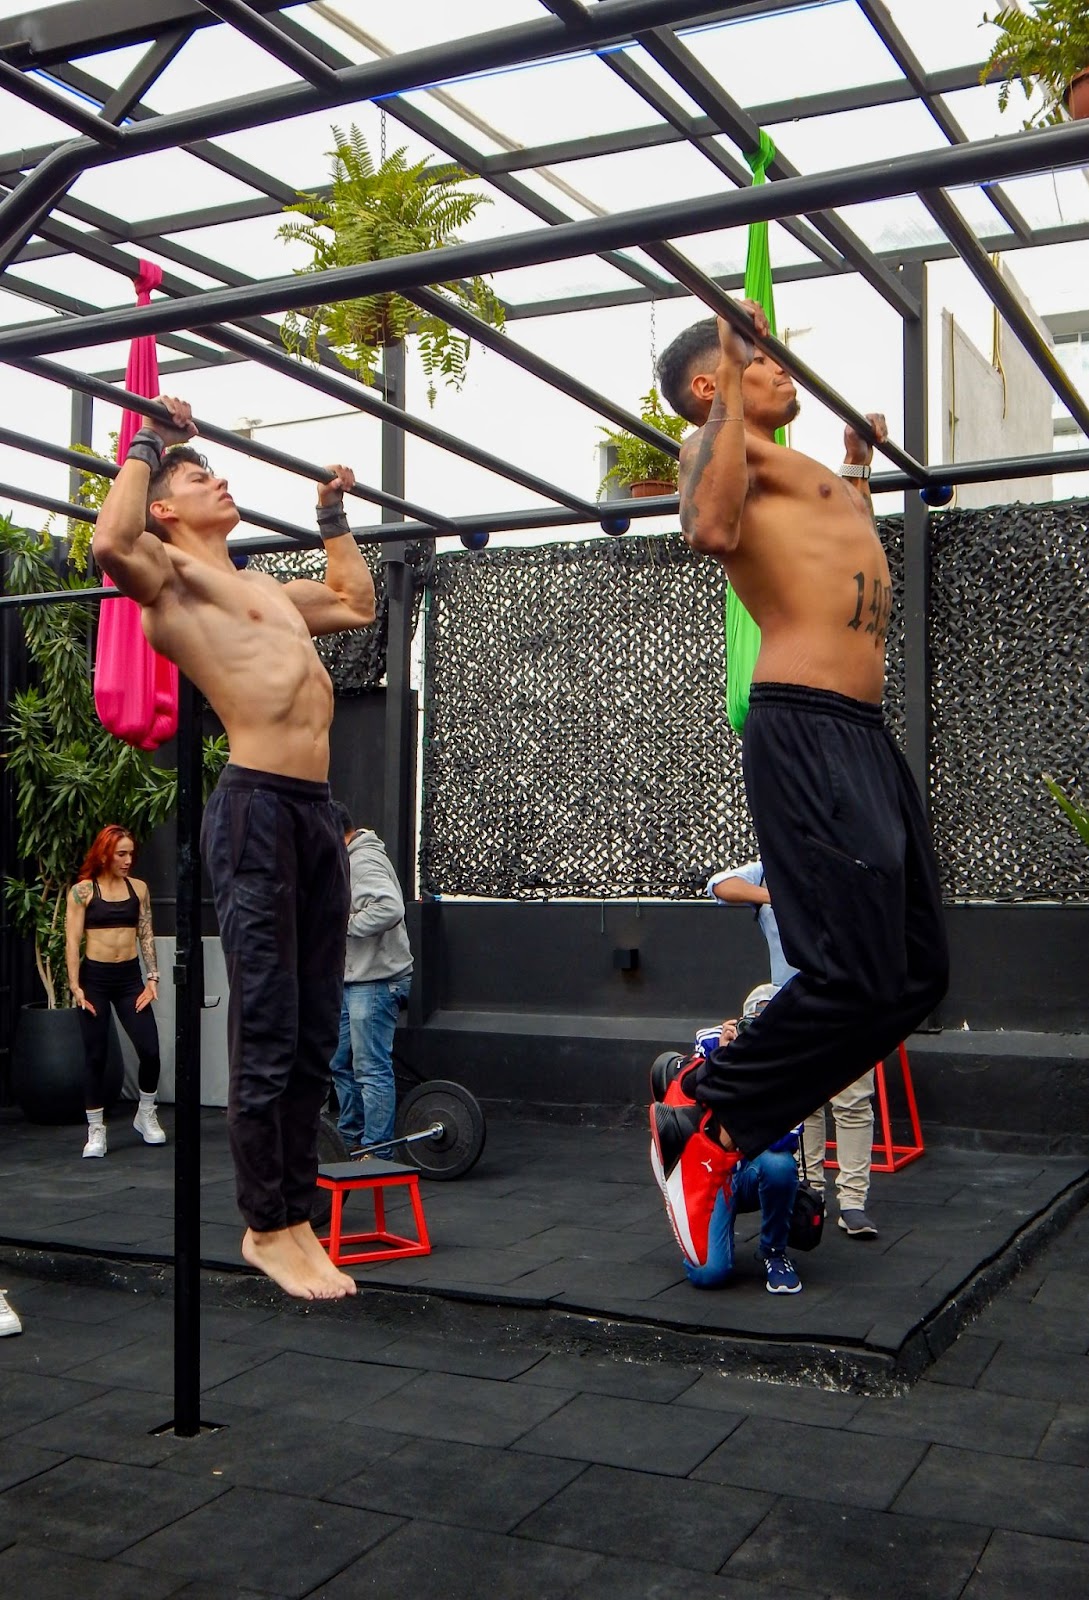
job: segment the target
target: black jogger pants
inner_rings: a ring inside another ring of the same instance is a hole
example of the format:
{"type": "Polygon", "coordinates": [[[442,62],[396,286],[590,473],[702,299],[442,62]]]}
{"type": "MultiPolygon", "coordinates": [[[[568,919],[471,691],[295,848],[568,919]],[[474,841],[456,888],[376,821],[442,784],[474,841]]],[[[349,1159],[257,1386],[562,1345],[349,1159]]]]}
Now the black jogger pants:
{"type": "Polygon", "coordinates": [[[785,956],[799,971],[733,1044],[717,1049],[693,1078],[695,1097],[713,1113],[746,1156],[753,1156],[884,1058],[937,1006],[948,985],[948,956],[937,869],[923,808],[906,762],[888,733],[880,707],[805,686],[754,683],[743,738],[745,783],[765,874],[785,956]]]}

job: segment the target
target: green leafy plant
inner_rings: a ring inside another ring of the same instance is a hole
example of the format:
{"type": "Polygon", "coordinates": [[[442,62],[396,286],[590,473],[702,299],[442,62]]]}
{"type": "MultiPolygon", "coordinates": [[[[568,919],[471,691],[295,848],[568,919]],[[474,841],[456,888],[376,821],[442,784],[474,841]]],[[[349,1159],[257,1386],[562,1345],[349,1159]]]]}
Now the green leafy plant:
{"type": "Polygon", "coordinates": [[[1073,79],[1089,66],[1089,11],[1084,0],[1039,0],[1031,15],[1012,5],[1005,6],[992,17],[982,19],[1002,30],[982,71],[981,84],[1000,73],[1006,75],[999,92],[999,109],[1006,110],[1014,79],[1019,80],[1027,98],[1035,87],[1042,90],[1046,99],[1043,112],[1025,122],[1026,128],[1047,126],[1062,121],[1066,94],[1073,79]]]}
{"type": "MultiPolygon", "coordinates": [[[[317,274],[341,267],[423,252],[435,252],[458,242],[458,232],[490,198],[462,188],[469,176],[454,164],[429,167],[426,160],[410,164],[402,147],[375,166],[364,137],[354,124],[347,134],[333,127],[332,186],[327,195],[300,193],[300,201],[286,208],[308,220],[282,224],[277,236],[305,244],[312,252],[312,261],[298,272],[317,274]]],[[[379,350],[414,333],[433,404],[436,378],[457,389],[464,380],[471,339],[397,293],[377,293],[334,303],[322,303],[285,317],[281,333],[287,350],[315,360],[320,340],[326,340],[345,364],[369,379],[377,372],[379,350]]],[[[503,327],[503,305],[482,276],[434,285],[440,295],[471,311],[492,326],[503,327]]]]}
{"type": "MultiPolygon", "coordinates": [[[[74,519],[68,520],[68,562],[78,573],[86,573],[93,531],[93,522],[74,519]]],[[[82,481],[73,496],[73,503],[96,511],[100,510],[113,480],[108,475],[80,469],[82,481]]],[[[95,452],[89,447],[80,443],[74,443],[70,448],[83,455],[94,456],[95,452]]],[[[119,434],[115,431],[110,434],[111,454],[116,456],[119,434]]]]}
{"type": "MultiPolygon", "coordinates": [[[[0,518],[0,550],[7,556],[7,593],[69,592],[74,600],[27,607],[20,613],[35,684],[13,696],[2,729],[5,759],[14,784],[18,852],[26,875],[5,878],[4,890],[14,924],[34,942],[36,967],[50,1009],[69,1003],[64,945],[65,896],[94,835],[108,822],[121,822],[143,838],[176,808],[177,770],[155,767],[151,756],[116,739],[103,728],[95,711],[89,660],[88,610],[77,597],[91,582],[70,567],[58,572],[52,535],[17,528],[9,518],[0,518]]],[[[204,742],[205,783],[210,785],[227,758],[226,741],[221,738],[204,742]]]]}
{"type": "MultiPolygon", "coordinates": [[[[602,480],[601,492],[611,486],[628,487],[634,483],[655,480],[677,485],[679,462],[676,457],[627,432],[604,429],[600,430],[609,444],[616,449],[616,461],[602,480]]],[[[652,387],[640,401],[640,419],[679,443],[689,425],[685,420],[666,410],[656,387],[652,387]]]]}
{"type": "Polygon", "coordinates": [[[1051,775],[1043,774],[1043,782],[1061,810],[1070,821],[1084,842],[1089,846],[1089,810],[1068,796],[1051,775]]]}

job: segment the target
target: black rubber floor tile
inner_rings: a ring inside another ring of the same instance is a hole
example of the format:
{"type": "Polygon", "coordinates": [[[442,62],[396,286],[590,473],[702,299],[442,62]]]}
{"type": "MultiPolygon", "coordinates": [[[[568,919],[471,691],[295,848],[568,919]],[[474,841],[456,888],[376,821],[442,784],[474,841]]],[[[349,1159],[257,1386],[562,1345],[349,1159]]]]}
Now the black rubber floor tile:
{"type": "MultiPolygon", "coordinates": [[[[140,1207],[135,1210],[107,1209],[73,1222],[54,1225],[52,1236],[58,1243],[108,1251],[119,1246],[140,1245],[152,1237],[163,1233],[163,1218],[148,1214],[140,1207]]],[[[111,1197],[116,1207],[127,1196],[115,1195],[111,1197]]]]}
{"type": "Polygon", "coordinates": [[[562,1406],[567,1398],[563,1391],[535,1389],[528,1386],[445,1373],[423,1373],[368,1408],[364,1421],[412,1436],[499,1447],[510,1445],[562,1406]]]}
{"type": "Polygon", "coordinates": [[[71,1452],[67,1450],[50,1450],[28,1442],[21,1437],[0,1443],[0,1493],[19,1483],[26,1481],[60,1464],[71,1452]]]}
{"type": "Polygon", "coordinates": [[[689,1393],[697,1383],[699,1375],[697,1369],[653,1363],[642,1363],[576,1354],[549,1354],[525,1371],[517,1381],[531,1385],[564,1389],[569,1392],[605,1394],[623,1398],[664,1403],[689,1393]]]}
{"type": "MultiPolygon", "coordinates": [[[[159,1336],[141,1339],[69,1370],[68,1376],[105,1385],[118,1386],[170,1395],[174,1393],[174,1357],[172,1340],[159,1336]]],[[[206,1391],[266,1360],[268,1353],[236,1343],[202,1339],[200,1355],[200,1387],[206,1391]]]]}
{"type": "Polygon", "coordinates": [[[781,1500],[722,1569],[721,1577],[766,1583],[778,1574],[806,1592],[827,1591],[838,1600],[920,1600],[958,1600],[988,1539],[988,1530],[937,1519],[927,1520],[881,1512],[823,1505],[793,1498],[781,1500]]]}
{"type": "MultiPolygon", "coordinates": [[[[334,1574],[397,1528],[399,1519],[313,1500],[237,1487],[125,1551],[123,1563],[153,1571],[173,1571],[181,1579],[200,1580],[226,1588],[231,1584],[296,1600],[325,1584],[334,1574]]],[[[404,1582],[389,1595],[405,1591],[404,1582]]]]}
{"type": "Polygon", "coordinates": [[[223,1493],[222,1487],[202,1484],[151,1468],[132,1467],[72,1458],[43,1475],[8,1490],[4,1497],[4,1509],[19,1519],[21,1537],[66,1553],[104,1561],[223,1493]]]}
{"type": "Polygon", "coordinates": [[[639,1558],[706,1573],[716,1572],[770,1510],[774,1497],[737,1488],[725,1497],[718,1486],[670,1477],[595,1465],[521,1524],[518,1535],[629,1559],[637,1550],[639,1558]]]}
{"type": "Polygon", "coordinates": [[[519,1277],[517,1284],[519,1291],[551,1298],[562,1298],[569,1302],[590,1302],[604,1306],[609,1299],[625,1303],[649,1301],[685,1280],[679,1258],[672,1266],[660,1266],[643,1263],[594,1263],[583,1260],[554,1263],[519,1277]]]}
{"type": "Polygon", "coordinates": [[[206,1396],[207,1405],[212,1408],[219,1401],[266,1410],[280,1408],[344,1423],[365,1410],[372,1416],[370,1407],[410,1381],[414,1374],[408,1369],[285,1352],[269,1357],[266,1351],[259,1364],[210,1390],[206,1396]]]}
{"type": "Polygon", "coordinates": [[[832,1427],[844,1426],[856,1415],[863,1401],[859,1396],[802,1385],[763,1382],[718,1372],[705,1372],[684,1395],[682,1404],[746,1415],[771,1417],[790,1422],[803,1422],[832,1427]]]}
{"type": "Polygon", "coordinates": [[[270,1591],[258,1592],[249,1588],[241,1589],[232,1584],[222,1585],[216,1582],[208,1582],[197,1580],[171,1592],[169,1600],[283,1600],[283,1597],[271,1595],[270,1591]]]}
{"type": "Polygon", "coordinates": [[[507,1533],[586,1470],[579,1464],[478,1446],[430,1440],[409,1440],[400,1450],[355,1477],[345,1477],[326,1497],[334,1501],[401,1515],[409,1513],[435,1523],[449,1523],[482,1531],[507,1533]]]}
{"type": "Polygon", "coordinates": [[[913,1442],[859,1435],[823,1428],[752,1417],[745,1419],[730,1439],[691,1474],[695,1478],[781,1494],[787,1482],[796,1496],[861,1509],[887,1509],[926,1453],[926,1446],[913,1442]]]}
{"type": "Polygon", "coordinates": [[[418,1334],[397,1338],[373,1359],[379,1364],[393,1363],[426,1372],[442,1372],[497,1379],[512,1379],[532,1368],[540,1360],[540,1351],[527,1343],[508,1343],[488,1338],[444,1338],[440,1335],[418,1334]]]}
{"type": "Polygon", "coordinates": [[[566,1600],[830,1600],[825,1591],[801,1590],[784,1584],[778,1576],[772,1576],[767,1583],[751,1583],[743,1580],[699,1573],[658,1563],[606,1557],[587,1579],[570,1592],[566,1600]]]}
{"type": "Polygon", "coordinates": [[[169,1572],[150,1574],[137,1572],[117,1565],[65,1554],[39,1543],[21,1541],[0,1554],[0,1592],[12,1600],[162,1600],[177,1593],[177,1575],[169,1572]]]}
{"type": "Polygon", "coordinates": [[[1042,1305],[1037,1297],[1030,1300],[1014,1299],[1005,1292],[985,1309],[985,1323],[987,1334],[1006,1344],[1017,1345],[1028,1354],[1084,1354],[1089,1346],[1089,1318],[1085,1315],[1089,1304],[1088,1290],[1080,1307],[1074,1308],[1042,1305]]]}
{"type": "Polygon", "coordinates": [[[94,1398],[104,1392],[102,1386],[71,1379],[30,1373],[10,1372],[0,1376],[0,1437],[10,1437],[43,1420],[94,1398]]]}
{"type": "Polygon", "coordinates": [[[397,1336],[394,1330],[378,1325],[370,1315],[366,1296],[353,1299],[350,1313],[334,1312],[329,1305],[311,1311],[285,1312],[225,1336],[229,1341],[280,1352],[290,1351],[349,1361],[367,1361],[390,1348],[397,1336]]]}
{"type": "MultiPolygon", "coordinates": [[[[557,1257],[575,1260],[591,1258],[609,1263],[629,1263],[646,1258],[646,1240],[642,1235],[627,1230],[605,1233],[596,1231],[591,1237],[585,1228],[572,1224],[556,1224],[535,1236],[535,1241],[544,1247],[552,1247],[557,1257]]],[[[676,1258],[676,1245],[672,1246],[672,1256],[676,1258]]]]}
{"type": "Polygon", "coordinates": [[[1085,1600],[1089,1554],[1083,1542],[996,1530],[981,1557],[975,1573],[964,1590],[961,1600],[1031,1600],[1044,1596],[1049,1600],[1085,1600]]]}
{"type": "Polygon", "coordinates": [[[1060,1355],[1037,1352],[1027,1358],[1025,1349],[1003,1343],[981,1376],[977,1386],[980,1390],[1034,1399],[1089,1403],[1089,1362],[1084,1355],[1060,1355]]]}
{"type": "Polygon", "coordinates": [[[685,1476],[720,1446],[738,1424],[739,1418],[723,1413],[710,1413],[676,1404],[662,1405],[592,1394],[579,1395],[518,1441],[516,1449],[670,1476],[685,1476]]]}
{"type": "MultiPolygon", "coordinates": [[[[73,1322],[38,1313],[32,1316],[23,1308],[20,1312],[24,1322],[23,1335],[0,1339],[0,1373],[16,1370],[30,1371],[42,1374],[61,1374],[86,1364],[88,1360],[136,1342],[140,1336],[129,1319],[80,1326],[73,1322]]],[[[21,1307],[13,1295],[17,1311],[21,1307]]]]}
{"type": "MultiPolygon", "coordinates": [[[[343,1426],[332,1433],[329,1420],[277,1407],[228,1421],[227,1425],[189,1441],[176,1441],[177,1446],[162,1463],[163,1468],[227,1486],[240,1486],[319,1499],[346,1479],[387,1458],[406,1443],[405,1436],[367,1425],[343,1426]]],[[[215,1420],[225,1420],[222,1410],[217,1410],[215,1420]]]]}
{"type": "Polygon", "coordinates": [[[322,1587],[319,1600],[388,1600],[409,1593],[412,1600],[560,1600],[594,1569],[600,1558],[582,1552],[507,1536],[416,1521],[406,1526],[322,1587]]]}
{"type": "MultiPolygon", "coordinates": [[[[115,1389],[27,1429],[17,1437],[16,1443],[27,1443],[76,1456],[119,1464],[151,1467],[179,1452],[193,1447],[190,1441],[179,1440],[173,1433],[153,1433],[172,1418],[172,1398],[148,1391],[115,1389]]],[[[216,1407],[216,1421],[235,1423],[250,1415],[235,1408],[216,1407]]]]}
{"type": "Polygon", "coordinates": [[[1000,1341],[996,1338],[971,1332],[961,1334],[954,1342],[926,1371],[925,1381],[961,1388],[970,1388],[974,1386],[997,1350],[1000,1341]]]}
{"type": "Polygon", "coordinates": [[[18,1304],[21,1314],[26,1313],[25,1321],[28,1327],[37,1311],[50,1318],[74,1322],[81,1327],[124,1317],[132,1311],[132,1296],[123,1292],[54,1281],[45,1282],[38,1281],[20,1286],[18,1304]]]}
{"type": "Polygon", "coordinates": [[[1017,1459],[935,1445],[897,1498],[895,1512],[924,1517],[936,1516],[981,1525],[1063,1538],[1086,1530],[1086,1506],[1089,1502],[1089,1470],[1046,1461],[1017,1459]]]}
{"type": "Polygon", "coordinates": [[[920,1384],[904,1395],[889,1399],[866,1397],[849,1425],[849,1431],[960,1446],[968,1445],[974,1450],[1029,1458],[1036,1452],[1056,1411],[1054,1405],[973,1390],[951,1390],[948,1386],[920,1384]]]}
{"type": "Polygon", "coordinates": [[[1049,1427],[1037,1452],[1038,1459],[1060,1462],[1074,1466],[1089,1468],[1089,1407],[1082,1405],[1060,1405],[1056,1416],[1049,1427]]]}

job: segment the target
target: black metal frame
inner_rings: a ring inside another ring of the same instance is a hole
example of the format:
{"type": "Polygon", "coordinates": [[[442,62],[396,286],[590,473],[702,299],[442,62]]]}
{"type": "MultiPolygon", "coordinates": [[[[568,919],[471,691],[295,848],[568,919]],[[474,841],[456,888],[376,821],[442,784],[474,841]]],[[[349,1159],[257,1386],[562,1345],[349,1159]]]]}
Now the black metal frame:
{"type": "MultiPolygon", "coordinates": [[[[926,459],[925,261],[960,254],[1078,424],[1089,433],[1089,409],[986,254],[1089,237],[1089,223],[1032,229],[999,186],[1003,177],[1089,163],[1089,123],[969,144],[941,96],[976,83],[977,65],[926,74],[880,0],[855,0],[903,74],[898,80],[814,94],[797,102],[741,107],[714,81],[679,33],[697,23],[789,10],[793,0],[541,0],[552,16],[356,65],[269,0],[71,0],[63,5],[0,21],[0,87],[57,117],[77,137],[0,156],[0,287],[49,308],[50,321],[0,329],[0,361],[71,389],[73,442],[90,443],[93,400],[134,400],[115,384],[120,374],[81,374],[44,356],[150,332],[179,356],[163,372],[247,359],[378,419],[383,438],[381,483],[356,492],[382,509],[383,520],[355,533],[388,549],[387,841],[403,877],[410,876],[414,719],[408,670],[412,596],[405,544],[419,538],[590,525],[602,519],[672,514],[677,499],[593,503],[405,411],[402,352],[394,352],[372,387],[346,375],[326,349],[312,368],[286,357],[269,314],[307,305],[314,287],[294,276],[257,282],[175,238],[217,224],[277,213],[296,196],[287,184],[216,145],[216,138],[264,123],[369,99],[547,225],[442,251],[442,279],[595,254],[630,280],[626,286],[506,306],[509,321],[691,294],[736,323],[736,274],[713,280],[684,257],[674,241],[711,229],[779,218],[812,256],[776,273],[784,281],[857,272],[904,318],[905,441],[882,448],[894,468],[871,480],[875,492],[1089,469],[1089,452],[932,466],[926,459]],[[626,53],[601,58],[662,120],[645,127],[485,155],[404,98],[406,92],[463,74],[633,44],[640,44],[678,89],[676,98],[626,53]],[[744,156],[763,125],[913,99],[923,103],[949,143],[940,151],[802,176],[781,153],[765,187],[748,188],[746,167],[717,141],[725,133],[744,156]],[[733,187],[692,200],[576,221],[517,176],[527,170],[684,141],[733,187]],[[87,169],[175,146],[255,190],[253,198],[129,223],[67,195],[87,169]],[[171,115],[157,115],[142,99],[195,30],[223,21],[268,52],[300,80],[289,86],[171,115]],[[405,499],[404,433],[453,452],[543,498],[544,506],[472,517],[444,516],[405,499]],[[11,269],[67,251],[131,279],[136,263],[122,246],[135,245],[222,285],[206,291],[175,270],[164,275],[163,298],[146,308],[100,308],[41,285],[11,269]],[[946,237],[910,250],[874,252],[836,215],[835,206],[917,193],[946,237]],[[976,239],[945,190],[957,184],[983,184],[1010,232],[976,239]],[[93,77],[78,57],[140,42],[148,49],[116,91],[93,77]],[[97,113],[52,84],[99,103],[97,113]]],[[[175,1429],[183,1435],[199,1432],[198,1275],[199,1012],[203,995],[199,919],[199,747],[195,695],[186,685],[179,748],[177,1271],[175,1429]]],[[[927,511],[910,493],[905,524],[906,702],[908,757],[918,776],[926,772],[930,689],[926,655],[927,511]]],[[[443,316],[519,367],[620,427],[676,454],[674,442],[513,338],[442,302],[443,316]]],[[[433,259],[417,255],[329,273],[321,290],[326,299],[396,288],[427,310],[436,305],[433,259]]],[[[70,466],[72,494],[80,467],[112,474],[114,465],[4,427],[0,442],[70,466]]],[[[839,416],[865,429],[861,414],[781,344],[765,342],[778,360],[839,416]]],[[[312,534],[268,515],[246,511],[244,520],[267,531],[238,540],[240,550],[262,551],[315,541],[312,534]]],[[[221,428],[202,424],[203,435],[250,456],[312,477],[322,469],[221,428]]],[[[0,484],[0,492],[47,510],[88,515],[64,500],[0,484]]],[[[0,605],[52,602],[53,596],[11,597],[0,605]]]]}

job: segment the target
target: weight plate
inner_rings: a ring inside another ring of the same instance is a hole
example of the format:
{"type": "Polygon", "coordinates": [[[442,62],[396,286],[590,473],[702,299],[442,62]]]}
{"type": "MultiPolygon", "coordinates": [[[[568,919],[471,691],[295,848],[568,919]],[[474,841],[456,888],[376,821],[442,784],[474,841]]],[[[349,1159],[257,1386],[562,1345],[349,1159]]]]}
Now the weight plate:
{"type": "MultiPolygon", "coordinates": [[[[319,1166],[349,1160],[349,1149],[332,1117],[323,1113],[319,1122],[317,1148],[319,1166]]],[[[329,1190],[316,1188],[311,1213],[311,1222],[317,1233],[322,1233],[327,1227],[331,1216],[332,1196],[329,1190]]]]}
{"type": "Polygon", "coordinates": [[[443,1134],[400,1146],[401,1158],[419,1167],[422,1175],[438,1180],[454,1179],[469,1171],[477,1162],[485,1146],[486,1126],[480,1106],[471,1093],[459,1084],[444,1080],[431,1080],[421,1084],[407,1094],[398,1109],[396,1133],[400,1136],[421,1132],[434,1123],[442,1123],[443,1134]]]}

